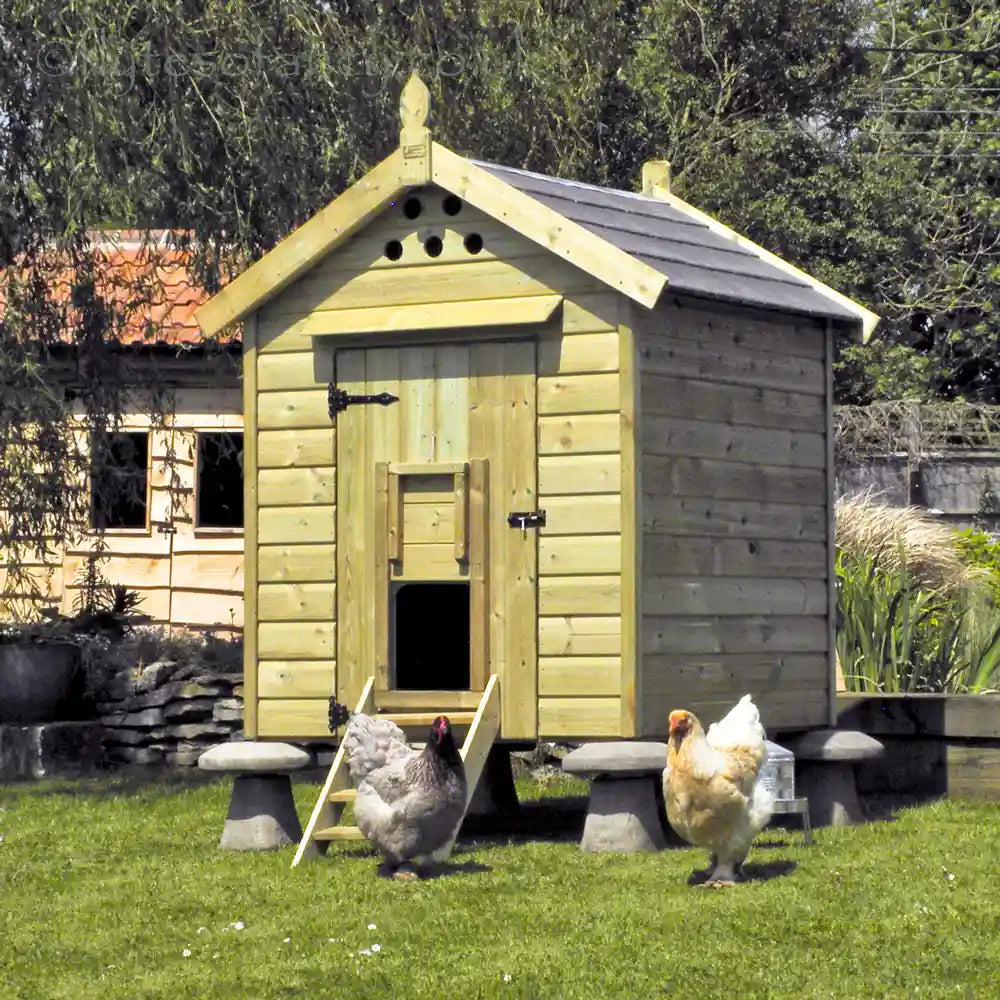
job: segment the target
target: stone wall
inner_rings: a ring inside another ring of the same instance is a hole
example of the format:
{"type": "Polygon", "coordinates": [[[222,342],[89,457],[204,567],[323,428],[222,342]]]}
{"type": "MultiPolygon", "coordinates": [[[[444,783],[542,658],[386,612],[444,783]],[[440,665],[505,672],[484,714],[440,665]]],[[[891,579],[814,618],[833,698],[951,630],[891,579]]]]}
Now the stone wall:
{"type": "Polygon", "coordinates": [[[98,704],[105,758],[108,763],[159,764],[195,766],[200,754],[213,745],[243,738],[243,703],[237,689],[242,682],[242,673],[228,673],[201,665],[179,664],[169,661],[157,661],[138,671],[116,678],[108,690],[109,699],[98,704]]]}

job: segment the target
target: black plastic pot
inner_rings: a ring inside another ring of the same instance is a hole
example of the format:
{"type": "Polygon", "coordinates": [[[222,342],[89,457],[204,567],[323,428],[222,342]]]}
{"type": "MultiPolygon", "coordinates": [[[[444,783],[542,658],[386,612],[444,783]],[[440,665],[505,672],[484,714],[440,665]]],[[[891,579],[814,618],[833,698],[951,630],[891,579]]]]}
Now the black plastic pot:
{"type": "Polygon", "coordinates": [[[78,646],[70,643],[52,641],[17,644],[0,644],[0,724],[29,724],[80,719],[83,708],[83,674],[78,646]]]}

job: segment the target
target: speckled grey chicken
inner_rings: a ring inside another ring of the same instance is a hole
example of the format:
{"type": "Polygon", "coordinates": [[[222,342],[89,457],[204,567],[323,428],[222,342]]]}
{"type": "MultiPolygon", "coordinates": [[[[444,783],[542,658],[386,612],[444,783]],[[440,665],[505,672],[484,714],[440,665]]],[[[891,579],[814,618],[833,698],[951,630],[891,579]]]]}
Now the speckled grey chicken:
{"type": "Polygon", "coordinates": [[[423,751],[408,745],[403,730],[389,720],[353,712],[344,739],[351,778],[358,790],[354,813],[361,832],[382,853],[396,877],[413,877],[420,871],[446,860],[465,812],[467,785],[465,770],[447,716],[434,718],[423,751]]]}

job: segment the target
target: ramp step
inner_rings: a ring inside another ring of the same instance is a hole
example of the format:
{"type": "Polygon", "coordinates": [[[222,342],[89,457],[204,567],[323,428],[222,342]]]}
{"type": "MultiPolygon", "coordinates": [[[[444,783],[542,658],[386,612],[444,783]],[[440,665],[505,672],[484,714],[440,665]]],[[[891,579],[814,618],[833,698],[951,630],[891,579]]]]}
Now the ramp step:
{"type": "MultiPolygon", "coordinates": [[[[436,711],[391,711],[387,712],[379,712],[377,717],[389,719],[402,728],[411,727],[429,727],[436,717],[443,713],[436,711]]],[[[453,727],[471,725],[476,715],[475,711],[457,711],[459,712],[446,713],[453,727]]]]}
{"type": "Polygon", "coordinates": [[[347,840],[365,839],[358,826],[333,826],[321,829],[317,829],[312,832],[312,839],[320,841],[347,840]]]}
{"type": "Polygon", "coordinates": [[[351,788],[334,791],[330,793],[328,797],[328,802],[345,803],[355,802],[357,795],[356,789],[351,788]]]}

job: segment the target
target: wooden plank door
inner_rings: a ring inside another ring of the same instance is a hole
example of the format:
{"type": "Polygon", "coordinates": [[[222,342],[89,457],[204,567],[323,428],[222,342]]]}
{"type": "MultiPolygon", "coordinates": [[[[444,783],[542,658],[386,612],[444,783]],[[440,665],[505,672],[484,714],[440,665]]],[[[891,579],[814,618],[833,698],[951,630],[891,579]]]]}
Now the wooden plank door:
{"type": "Polygon", "coordinates": [[[337,691],[342,702],[356,698],[367,677],[376,674],[384,639],[371,626],[389,574],[379,527],[388,503],[385,469],[390,464],[413,466],[469,462],[480,458],[487,479],[479,493],[472,485],[469,500],[469,520],[481,504],[487,508],[488,599],[479,628],[471,622],[474,641],[477,632],[488,645],[489,671],[500,675],[504,736],[533,739],[537,731],[537,532],[511,529],[506,518],[511,511],[536,509],[535,346],[530,340],[476,344],[448,344],[393,348],[354,349],[337,352],[337,385],[352,394],[390,392],[400,400],[390,406],[354,405],[337,415],[337,691]]]}

